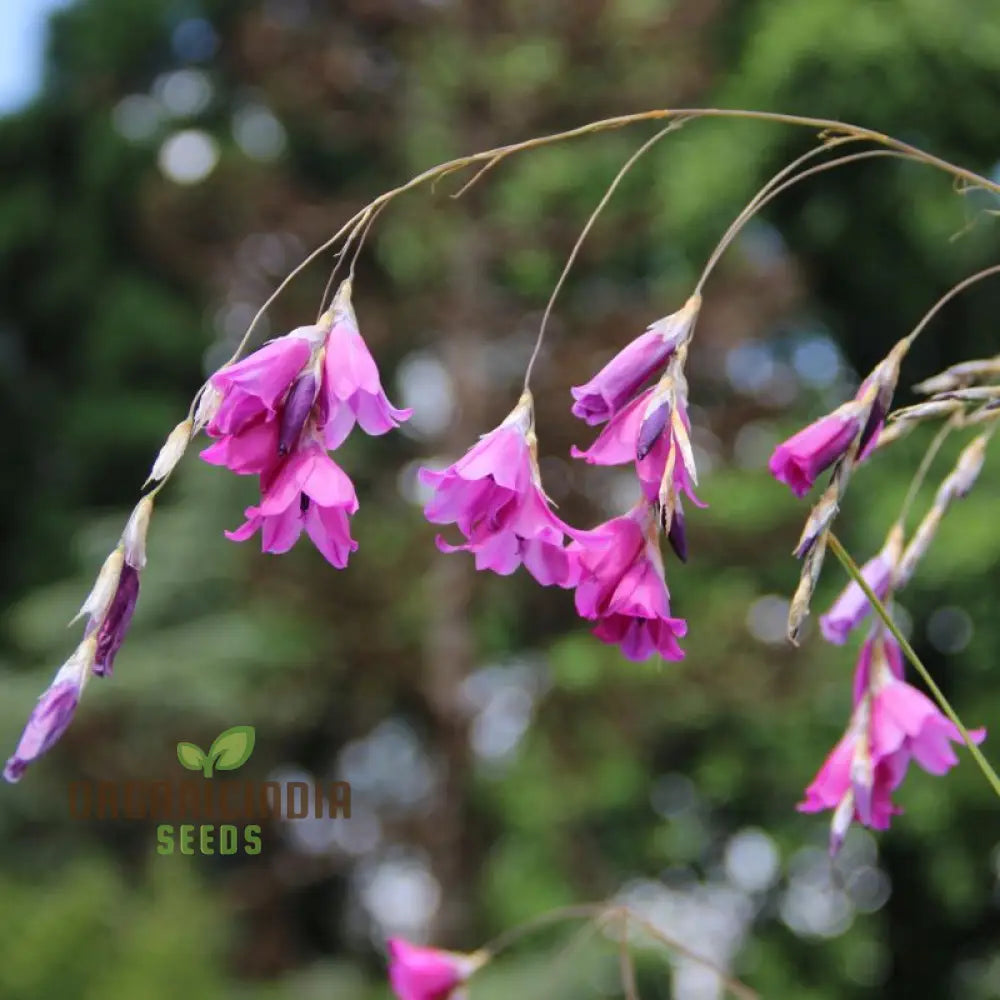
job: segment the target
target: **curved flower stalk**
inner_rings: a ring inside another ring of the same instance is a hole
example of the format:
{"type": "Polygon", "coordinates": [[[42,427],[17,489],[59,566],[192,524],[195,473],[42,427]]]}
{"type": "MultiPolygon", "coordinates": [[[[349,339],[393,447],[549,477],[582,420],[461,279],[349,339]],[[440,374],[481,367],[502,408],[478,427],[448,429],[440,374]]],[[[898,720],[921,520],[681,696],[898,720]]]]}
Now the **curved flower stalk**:
{"type": "Polygon", "coordinates": [[[304,531],[322,554],[335,568],[344,568],[357,545],[350,535],[349,518],[359,507],[352,482],[327,453],[341,445],[357,422],[369,435],[381,435],[400,425],[412,412],[393,407],[382,388],[377,367],[360,334],[351,302],[351,279],[341,284],[332,306],[315,325],[301,327],[264,345],[244,360],[223,368],[211,377],[205,408],[196,418],[216,442],[200,453],[204,461],[226,467],[235,473],[260,475],[261,501],[245,510],[246,523],[225,535],[235,541],[244,541],[260,531],[263,551],[278,554],[290,550],[304,531]]]}
{"type": "Polygon", "coordinates": [[[436,544],[441,552],[467,551],[475,555],[476,568],[508,576],[522,564],[539,583],[567,588],[575,586],[578,572],[563,543],[576,532],[555,515],[541,486],[531,393],[525,390],[517,405],[499,426],[489,432],[457,462],[441,471],[423,467],[419,473],[420,482],[432,492],[423,512],[431,524],[454,524],[467,541],[454,546],[437,535],[436,544]]]}
{"type": "MultiPolygon", "coordinates": [[[[903,811],[892,802],[892,794],[902,782],[912,759],[928,773],[941,776],[959,762],[950,743],[963,741],[962,733],[925,695],[905,682],[902,653],[894,638],[879,623],[861,649],[854,680],[854,708],[848,728],[808,788],[798,808],[805,813],[832,809],[830,852],[837,852],[852,820],[881,831],[888,828],[892,815],[903,811]]],[[[985,738],[985,729],[970,730],[969,735],[977,745],[985,738]]]]}
{"type": "Polygon", "coordinates": [[[631,948],[637,945],[658,950],[712,973],[727,993],[745,1000],[757,1000],[759,994],[728,974],[728,970],[665,933],[635,905],[624,901],[611,900],[606,902],[567,906],[544,912],[506,931],[482,949],[470,954],[452,952],[430,947],[417,946],[399,938],[392,938],[386,943],[389,954],[388,977],[397,1000],[466,1000],[468,994],[464,987],[471,977],[516,943],[536,932],[560,924],[580,921],[582,926],[569,946],[561,951],[559,961],[568,963],[575,948],[599,934],[618,951],[623,996],[638,998],[631,948]]]}

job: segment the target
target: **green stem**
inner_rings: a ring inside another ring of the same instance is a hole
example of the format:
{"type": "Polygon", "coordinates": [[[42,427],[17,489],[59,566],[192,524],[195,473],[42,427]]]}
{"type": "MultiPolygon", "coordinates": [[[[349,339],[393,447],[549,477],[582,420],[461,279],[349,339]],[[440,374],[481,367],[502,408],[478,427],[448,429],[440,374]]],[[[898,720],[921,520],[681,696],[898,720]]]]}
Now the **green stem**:
{"type": "Polygon", "coordinates": [[[996,794],[1000,798],[1000,778],[970,736],[968,731],[924,665],[883,604],[868,585],[856,563],[836,536],[830,531],[828,538],[829,546],[846,571],[861,589],[910,662],[919,674],[944,713],[957,728],[974,759],[996,794]]]}

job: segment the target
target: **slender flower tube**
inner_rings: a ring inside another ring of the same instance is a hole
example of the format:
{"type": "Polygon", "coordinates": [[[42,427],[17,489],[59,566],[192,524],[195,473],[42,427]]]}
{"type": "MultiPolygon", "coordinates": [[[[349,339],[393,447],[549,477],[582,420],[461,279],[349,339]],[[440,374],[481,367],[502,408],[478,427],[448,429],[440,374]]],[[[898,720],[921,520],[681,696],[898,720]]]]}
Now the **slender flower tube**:
{"type": "Polygon", "coordinates": [[[571,389],[575,402],[572,407],[572,413],[590,425],[602,423],[614,417],[642,386],[647,381],[663,369],[675,351],[689,340],[701,305],[701,297],[696,295],[690,298],[680,310],[659,320],[612,358],[589,382],[571,389]]]}
{"type": "Polygon", "coordinates": [[[657,539],[657,518],[652,505],[644,500],[627,514],[611,520],[588,532],[577,532],[569,549],[579,565],[579,580],[575,596],[576,610],[584,618],[598,623],[592,633],[607,643],[618,644],[627,658],[636,661],[643,660],[656,653],[669,660],[681,660],[684,654],[677,641],[687,633],[686,621],[671,616],[668,591],[657,539]]]}
{"type": "Polygon", "coordinates": [[[463,954],[414,945],[400,938],[393,938],[388,941],[389,959],[389,977],[391,986],[398,1000],[451,1000],[460,986],[486,962],[485,953],[463,954]]]}
{"type": "MultiPolygon", "coordinates": [[[[837,645],[843,645],[851,632],[865,619],[871,610],[871,605],[858,583],[852,579],[826,614],[820,617],[821,632],[828,641],[837,645]]],[[[890,532],[881,551],[862,567],[862,574],[867,584],[880,600],[884,599],[890,588],[894,572],[902,554],[903,542],[902,526],[896,525],[890,532]]]]}
{"type": "Polygon", "coordinates": [[[3,773],[5,780],[12,783],[20,780],[27,766],[50,749],[59,739],[70,725],[83,690],[94,664],[97,647],[97,638],[89,635],[78,647],[56,674],[51,684],[40,697],[29,718],[14,754],[7,760],[3,773]]]}
{"type": "Polygon", "coordinates": [[[424,510],[427,520],[435,524],[455,524],[467,542],[454,546],[438,535],[437,546],[443,552],[467,551],[474,554],[477,569],[508,575],[522,564],[539,583],[567,588],[576,585],[576,566],[563,544],[575,532],[554,514],[542,489],[536,454],[537,444],[533,428],[533,403],[527,391],[514,409],[500,425],[488,433],[456,463],[442,470],[420,469],[419,481],[433,492],[424,510]]]}
{"type": "MultiPolygon", "coordinates": [[[[893,638],[878,627],[861,649],[854,682],[855,706],[848,729],[824,763],[798,807],[803,813],[832,809],[831,853],[838,851],[852,819],[874,829],[887,829],[892,815],[901,811],[891,801],[892,792],[900,785],[912,760],[932,775],[942,775],[959,761],[950,743],[962,741],[961,734],[929,698],[905,682],[902,653],[893,638]]],[[[976,729],[968,734],[977,744],[985,738],[985,729],[976,729]]]]}

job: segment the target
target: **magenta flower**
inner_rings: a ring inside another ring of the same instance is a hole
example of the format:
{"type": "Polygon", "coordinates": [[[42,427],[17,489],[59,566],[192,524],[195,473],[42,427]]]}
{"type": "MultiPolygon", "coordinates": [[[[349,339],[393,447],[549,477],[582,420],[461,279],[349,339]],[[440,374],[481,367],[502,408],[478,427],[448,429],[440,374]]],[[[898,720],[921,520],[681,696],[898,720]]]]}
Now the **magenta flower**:
{"type": "Polygon", "coordinates": [[[200,457],[210,464],[226,467],[238,474],[266,474],[275,468],[281,459],[279,451],[279,421],[273,414],[256,414],[244,423],[239,430],[222,436],[200,453],[200,457]]]}
{"type": "Polygon", "coordinates": [[[437,546],[443,552],[468,551],[475,555],[476,567],[507,576],[522,564],[541,585],[575,586],[576,564],[563,545],[574,532],[553,513],[541,487],[536,458],[531,396],[527,392],[504,422],[484,436],[466,455],[444,470],[420,469],[420,483],[434,491],[423,512],[431,524],[455,524],[467,542],[453,546],[438,535],[437,546]]]}
{"type": "Polygon", "coordinates": [[[769,462],[769,470],[776,479],[787,484],[797,497],[804,497],[812,487],[818,475],[845,455],[862,430],[863,416],[855,402],[851,401],[811,424],[777,446],[769,462]]]}
{"type": "MultiPolygon", "coordinates": [[[[880,631],[862,646],[854,681],[855,708],[848,729],[822,766],[798,807],[801,812],[835,811],[831,827],[831,852],[837,851],[852,819],[874,829],[887,829],[892,815],[901,811],[891,802],[891,795],[904,778],[911,759],[931,774],[942,775],[959,761],[950,743],[961,741],[961,734],[928,697],[903,681],[903,656],[895,640],[880,631]]],[[[984,728],[968,733],[976,744],[985,738],[984,728]]]]}
{"type": "Polygon", "coordinates": [[[49,687],[40,697],[31,713],[14,754],[7,760],[3,773],[5,780],[12,783],[20,780],[27,766],[50,749],[59,739],[71,723],[83,689],[94,663],[97,641],[94,637],[87,637],[57,673],[49,687]]]}
{"type": "Polygon", "coordinates": [[[392,988],[399,1000],[449,1000],[455,992],[486,960],[483,954],[467,955],[413,945],[399,937],[388,940],[389,957],[389,977],[392,988]]]}
{"type": "Polygon", "coordinates": [[[283,553],[292,548],[304,530],[325,558],[336,568],[343,568],[358,544],[350,536],[349,516],[356,512],[359,504],[351,480],[326,452],[318,441],[312,441],[291,453],[269,477],[263,477],[261,504],[245,509],[246,522],[234,531],[225,533],[233,541],[244,541],[261,530],[263,552],[283,553]]]}
{"type": "Polygon", "coordinates": [[[224,466],[236,473],[260,475],[262,500],[245,511],[246,522],[226,537],[241,542],[260,530],[264,552],[280,553],[290,550],[304,530],[333,566],[343,568],[357,545],[350,536],[349,518],[359,504],[351,480],[325,452],[342,444],[356,422],[369,434],[380,435],[407,419],[412,411],[393,408],[382,389],[377,368],[359,332],[350,299],[351,282],[343,282],[330,309],[315,325],[302,327],[268,343],[242,361],[215,372],[200,403],[195,423],[217,439],[200,454],[208,463],[224,466]]]}
{"type": "Polygon", "coordinates": [[[305,326],[270,341],[244,359],[217,371],[209,380],[210,385],[221,394],[221,401],[206,428],[212,437],[235,433],[255,418],[273,417],[296,379],[310,360],[322,338],[322,331],[317,326],[305,326]]]}
{"type": "Polygon", "coordinates": [[[412,410],[395,408],[388,400],[381,384],[378,369],[360,333],[350,298],[351,285],[349,279],[341,285],[332,308],[332,325],[325,343],[321,403],[324,414],[318,426],[325,428],[325,443],[328,448],[335,449],[344,441],[357,421],[368,435],[379,436],[396,427],[411,416],[412,410]]]}
{"type": "MultiPolygon", "coordinates": [[[[858,583],[852,579],[826,614],[820,617],[820,628],[826,640],[839,646],[845,643],[851,631],[863,621],[871,610],[871,605],[858,583]]],[[[902,544],[902,531],[894,529],[882,550],[862,567],[862,576],[867,584],[880,600],[884,600],[892,582],[893,574],[901,554],[902,544]]]]}
{"type": "Polygon", "coordinates": [[[571,389],[575,401],[571,412],[591,425],[599,424],[614,417],[644,383],[663,369],[676,349],[689,339],[701,304],[700,296],[692,296],[681,310],[656,322],[611,359],[589,382],[571,389]]]}
{"type": "Polygon", "coordinates": [[[642,502],[629,513],[609,521],[588,532],[577,532],[569,549],[579,566],[575,600],[577,612],[584,618],[598,623],[592,633],[605,642],[619,645],[626,658],[636,661],[643,660],[656,652],[668,660],[680,660],[685,655],[676,641],[687,633],[686,621],[671,616],[662,559],[656,539],[656,518],[651,504],[642,502]]]}

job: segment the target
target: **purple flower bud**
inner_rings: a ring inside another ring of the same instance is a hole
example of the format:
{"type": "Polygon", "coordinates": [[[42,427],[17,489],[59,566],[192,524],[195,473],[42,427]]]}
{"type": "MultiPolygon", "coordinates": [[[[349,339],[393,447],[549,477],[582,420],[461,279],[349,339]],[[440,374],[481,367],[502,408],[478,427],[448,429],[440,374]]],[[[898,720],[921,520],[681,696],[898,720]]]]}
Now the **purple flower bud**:
{"type": "Polygon", "coordinates": [[[670,396],[666,400],[645,416],[640,426],[636,446],[636,458],[639,462],[647,456],[661,435],[669,420],[672,410],[670,396]]]}
{"type": "Polygon", "coordinates": [[[65,680],[54,684],[43,693],[31,714],[15,753],[6,763],[3,774],[6,781],[15,782],[20,779],[29,763],[49,750],[65,731],[71,721],[79,700],[80,685],[70,680],[65,680]]]}
{"type": "Polygon", "coordinates": [[[308,371],[296,380],[290,390],[281,413],[278,443],[278,455],[286,455],[295,446],[315,401],[320,382],[313,371],[308,371]]]}
{"type": "Polygon", "coordinates": [[[675,506],[668,533],[668,540],[675,553],[682,562],[687,563],[688,553],[685,525],[685,520],[679,496],[675,499],[675,506]]]}
{"type": "Polygon", "coordinates": [[[139,572],[127,563],[122,568],[117,588],[107,612],[98,629],[97,636],[97,648],[93,670],[96,675],[103,676],[111,674],[114,660],[121,646],[130,624],[139,593],[139,572]]]}
{"type": "Polygon", "coordinates": [[[656,322],[615,356],[589,382],[571,389],[574,401],[571,412],[591,425],[600,424],[610,419],[626,405],[630,399],[645,382],[664,367],[676,350],[689,339],[701,302],[700,296],[692,296],[682,309],[656,322]]]}
{"type": "Polygon", "coordinates": [[[94,659],[96,644],[92,637],[83,641],[56,674],[51,684],[40,697],[30,715],[15,752],[7,761],[3,772],[4,780],[14,783],[20,779],[28,765],[51,748],[68,728],[76,709],[84,683],[94,659]]]}

